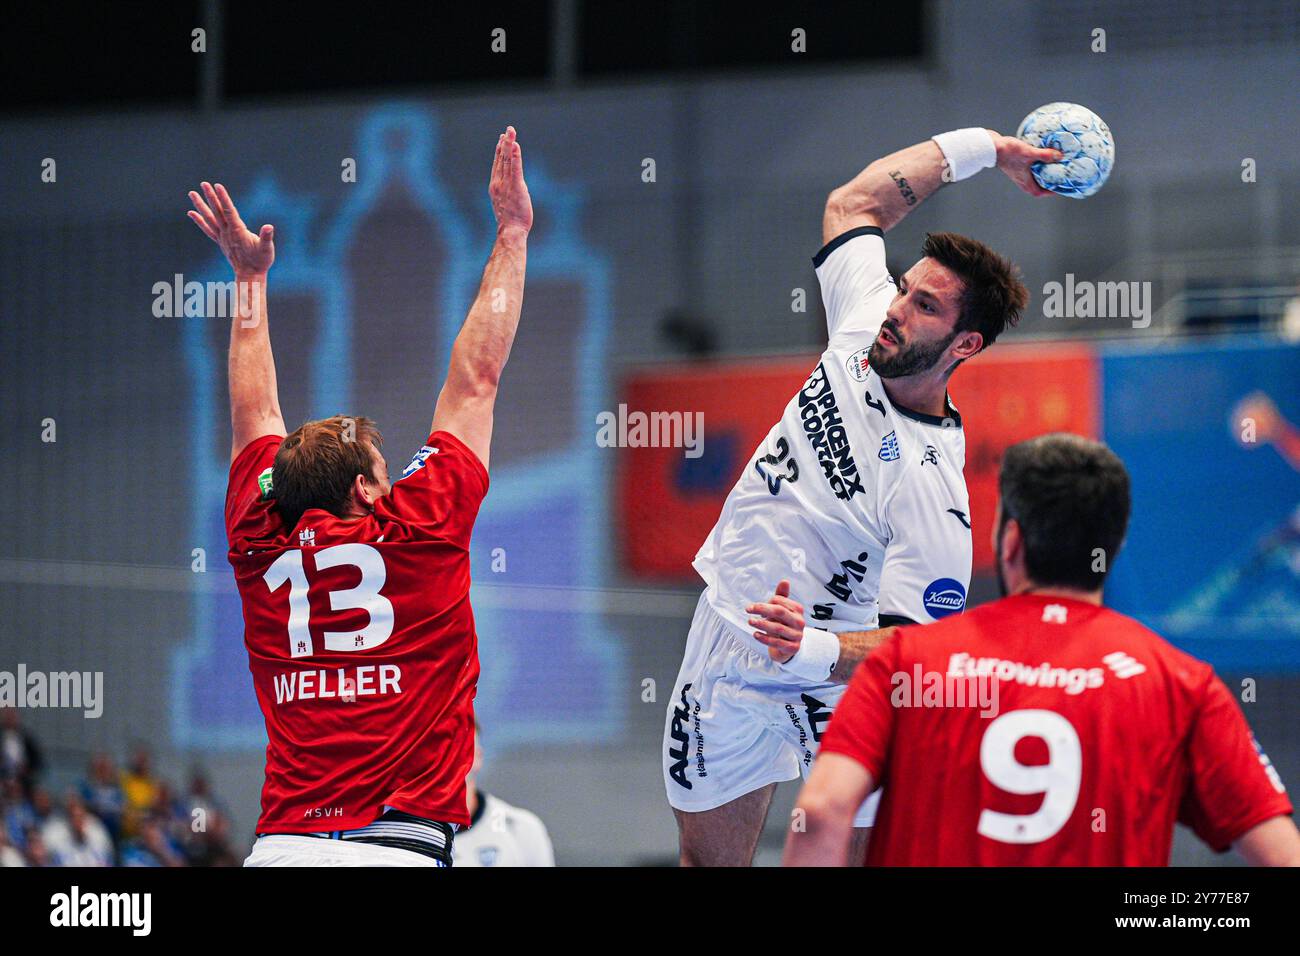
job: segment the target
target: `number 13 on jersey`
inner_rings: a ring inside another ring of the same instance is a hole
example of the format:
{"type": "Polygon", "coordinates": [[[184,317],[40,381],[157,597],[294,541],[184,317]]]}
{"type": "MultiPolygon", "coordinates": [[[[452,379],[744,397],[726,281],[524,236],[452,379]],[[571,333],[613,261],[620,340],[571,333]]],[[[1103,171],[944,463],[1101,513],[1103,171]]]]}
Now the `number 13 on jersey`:
{"type": "MultiPolygon", "coordinates": [[[[361,572],[360,582],[355,587],[328,591],[331,611],[366,610],[370,622],[360,630],[322,632],[325,651],[350,652],[369,650],[382,644],[391,636],[394,626],[394,609],[390,601],[379,592],[386,581],[386,569],[379,551],[370,545],[361,543],[346,543],[322,549],[315,553],[315,566],[318,571],[343,566],[356,566],[361,572]]],[[[289,586],[288,634],[291,658],[311,656],[315,651],[310,629],[309,583],[301,549],[287,551],[268,567],[263,577],[270,592],[275,593],[287,582],[289,586]]]]}

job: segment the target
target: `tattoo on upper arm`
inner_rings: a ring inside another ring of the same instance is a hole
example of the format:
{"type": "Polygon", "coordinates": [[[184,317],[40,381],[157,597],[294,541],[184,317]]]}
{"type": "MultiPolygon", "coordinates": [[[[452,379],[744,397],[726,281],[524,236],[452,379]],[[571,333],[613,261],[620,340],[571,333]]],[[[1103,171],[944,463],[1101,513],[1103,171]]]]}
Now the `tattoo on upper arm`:
{"type": "Polygon", "coordinates": [[[900,171],[895,170],[890,172],[889,174],[896,184],[907,206],[911,206],[917,204],[917,198],[906,178],[902,176],[900,171]]]}

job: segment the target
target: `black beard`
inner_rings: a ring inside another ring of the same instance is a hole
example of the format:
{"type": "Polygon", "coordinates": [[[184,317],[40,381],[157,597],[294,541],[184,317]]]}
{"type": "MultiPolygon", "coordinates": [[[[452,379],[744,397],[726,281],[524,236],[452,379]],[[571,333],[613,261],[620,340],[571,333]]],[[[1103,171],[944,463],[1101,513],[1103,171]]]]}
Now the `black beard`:
{"type": "Polygon", "coordinates": [[[873,344],[869,358],[870,367],[884,380],[912,375],[929,371],[937,364],[957,333],[955,331],[944,340],[931,343],[900,347],[891,358],[880,354],[873,344]]]}

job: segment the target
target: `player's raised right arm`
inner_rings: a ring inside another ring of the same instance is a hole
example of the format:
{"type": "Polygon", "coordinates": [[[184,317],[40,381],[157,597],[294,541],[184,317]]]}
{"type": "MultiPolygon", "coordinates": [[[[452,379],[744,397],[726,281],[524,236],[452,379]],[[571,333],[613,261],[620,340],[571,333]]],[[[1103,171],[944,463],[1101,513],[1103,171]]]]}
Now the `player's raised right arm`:
{"type": "Polygon", "coordinates": [[[513,127],[508,127],[498,140],[488,189],[497,223],[497,236],[476,298],[453,346],[447,378],[439,395],[431,430],[444,430],[456,436],[488,466],[495,403],[500,377],[512,347],[521,313],[526,267],[527,238],[533,222],[531,201],[522,168],[522,153],[513,127]]]}
{"type": "Polygon", "coordinates": [[[268,272],[274,260],[274,228],[267,223],[255,235],[245,225],[224,186],[202,182],[203,195],[191,190],[189,197],[196,208],[187,213],[202,232],[219,245],[234,271],[236,286],[236,300],[232,318],[228,365],[228,378],[232,425],[232,460],[252,441],[265,435],[284,436],[286,432],[279,404],[277,380],[268,327],[266,287],[268,272]]]}
{"type": "Polygon", "coordinates": [[[1000,135],[991,130],[974,128],[949,132],[890,154],[873,162],[849,182],[832,191],[825,205],[823,220],[823,242],[827,243],[848,231],[863,226],[875,226],[887,232],[946,182],[961,180],[988,166],[997,165],[1023,190],[1035,196],[1052,195],[1034,182],[1030,169],[1033,163],[1058,160],[1062,155],[1056,150],[1035,148],[1013,137],[1000,135]]]}

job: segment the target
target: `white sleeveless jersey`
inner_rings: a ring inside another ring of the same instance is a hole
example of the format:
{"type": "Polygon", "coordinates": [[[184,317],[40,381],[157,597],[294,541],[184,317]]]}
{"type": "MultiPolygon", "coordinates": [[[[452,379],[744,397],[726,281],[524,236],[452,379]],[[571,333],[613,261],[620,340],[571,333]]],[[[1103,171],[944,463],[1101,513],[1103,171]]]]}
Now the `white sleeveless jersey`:
{"type": "Polygon", "coordinates": [[[963,474],[965,446],[960,416],[954,408],[942,419],[893,406],[878,375],[868,365],[869,350],[896,290],[887,270],[882,231],[874,226],[851,230],[826,245],[814,259],[828,321],[830,341],[817,366],[748,462],[725,502],[719,519],[693,563],[707,584],[709,599],[718,614],[753,638],[745,605],[768,599],[781,579],[791,581],[791,597],[804,605],[807,624],[835,632],[869,629],[905,620],[922,624],[964,609],[971,568],[972,552],[968,496],[963,474]]]}

